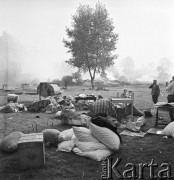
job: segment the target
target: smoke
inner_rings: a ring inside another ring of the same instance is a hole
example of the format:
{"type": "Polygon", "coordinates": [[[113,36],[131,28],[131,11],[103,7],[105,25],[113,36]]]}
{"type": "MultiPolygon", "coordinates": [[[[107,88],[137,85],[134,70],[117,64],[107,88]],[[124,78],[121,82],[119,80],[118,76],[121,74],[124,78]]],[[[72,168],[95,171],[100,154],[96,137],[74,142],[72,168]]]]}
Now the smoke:
{"type": "Polygon", "coordinates": [[[21,67],[20,62],[22,58],[21,50],[22,48],[15,38],[10,35],[6,33],[2,33],[4,34],[0,37],[0,84],[8,83],[13,84],[17,84],[15,83],[19,82],[21,70],[21,67]]]}
{"type": "Polygon", "coordinates": [[[143,64],[137,68],[135,67],[135,63],[132,57],[125,57],[121,62],[121,70],[118,70],[116,67],[112,66],[112,68],[109,68],[109,73],[113,75],[111,76],[115,78],[114,79],[122,80],[132,82],[142,81],[143,82],[150,82],[154,79],[157,79],[159,83],[160,82],[163,82],[168,81],[171,79],[172,75],[173,63],[167,58],[166,57],[159,60],[157,64],[154,63],[156,62],[152,62],[145,64],[143,64]]]}
{"type": "Polygon", "coordinates": [[[157,74],[157,78],[159,82],[165,82],[171,80],[172,75],[171,72],[173,68],[173,64],[169,59],[165,57],[166,58],[162,58],[159,62],[159,66],[158,64],[156,68],[157,74]]]}
{"type": "Polygon", "coordinates": [[[133,82],[137,80],[142,77],[144,73],[141,69],[140,67],[140,69],[136,69],[135,67],[135,63],[133,59],[131,57],[127,57],[123,59],[121,64],[122,68],[123,74],[128,80],[128,81],[133,82]]]}

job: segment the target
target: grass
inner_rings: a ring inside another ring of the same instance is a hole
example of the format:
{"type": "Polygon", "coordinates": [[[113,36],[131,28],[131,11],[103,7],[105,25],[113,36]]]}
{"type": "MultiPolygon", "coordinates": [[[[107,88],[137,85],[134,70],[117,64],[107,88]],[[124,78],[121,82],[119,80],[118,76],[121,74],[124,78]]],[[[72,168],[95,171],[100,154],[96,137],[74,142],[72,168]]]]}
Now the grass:
{"type": "MultiPolygon", "coordinates": [[[[46,147],[45,153],[46,161],[46,167],[39,169],[32,169],[23,171],[19,169],[18,152],[11,154],[7,154],[0,152],[0,180],[9,180],[14,179],[22,180],[29,179],[36,180],[41,179],[45,180],[70,179],[76,180],[77,179],[101,179],[101,173],[102,171],[101,162],[97,162],[87,158],[78,156],[71,152],[72,153],[56,152],[57,146],[53,146],[51,147],[46,147]]],[[[129,168],[125,168],[126,163],[132,163],[136,165],[136,169],[138,174],[138,163],[150,163],[152,159],[158,164],[158,168],[155,168],[155,175],[157,175],[158,171],[165,168],[160,167],[163,162],[171,162],[172,173],[174,170],[174,158],[173,160],[174,152],[173,150],[174,144],[173,138],[165,139],[158,135],[147,135],[143,138],[137,137],[122,136],[123,142],[120,149],[110,157],[114,160],[118,158],[123,158],[118,167],[121,172],[129,168]]],[[[23,113],[18,113],[0,114],[0,139],[12,132],[17,130],[26,133],[30,133],[36,131],[36,123],[37,125],[37,131],[40,132],[44,129],[49,128],[55,128],[61,131],[65,129],[71,128],[71,126],[63,126],[60,121],[54,118],[52,114],[34,113],[25,112],[23,113]],[[39,115],[39,119],[35,117],[39,115]]],[[[129,86],[128,89],[133,90],[135,94],[135,99],[134,103],[139,109],[143,110],[151,108],[153,104],[148,86],[129,86]]],[[[81,93],[98,95],[100,93],[103,97],[108,98],[116,96],[118,92],[122,92],[124,87],[109,87],[110,91],[93,91],[83,87],[68,87],[68,89],[63,92],[63,95],[75,95],[81,93]]],[[[20,102],[30,103],[35,100],[39,99],[39,95],[30,95],[20,94],[20,102]]],[[[147,131],[149,128],[154,127],[155,122],[155,118],[153,117],[147,119],[147,124],[143,127],[142,131],[147,131]]],[[[166,101],[166,94],[164,88],[161,86],[161,90],[164,95],[159,98],[160,101],[166,101]]],[[[149,168],[145,168],[144,173],[144,179],[149,179],[149,168]]],[[[4,104],[6,95],[1,91],[0,94],[0,99],[4,104]]],[[[160,114],[169,120],[169,114],[160,114]]],[[[118,180],[118,178],[113,172],[113,178],[118,180]]],[[[120,133],[124,129],[119,129],[120,133]]]]}

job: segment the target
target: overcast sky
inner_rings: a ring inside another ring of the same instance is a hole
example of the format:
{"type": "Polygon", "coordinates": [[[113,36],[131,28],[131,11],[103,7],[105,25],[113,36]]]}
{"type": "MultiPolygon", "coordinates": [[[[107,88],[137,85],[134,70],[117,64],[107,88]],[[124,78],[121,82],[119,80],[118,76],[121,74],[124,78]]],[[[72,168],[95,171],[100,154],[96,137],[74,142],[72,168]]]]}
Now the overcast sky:
{"type": "MultiPolygon", "coordinates": [[[[98,0],[0,0],[0,35],[4,30],[17,38],[27,48],[35,52],[35,55],[30,54],[30,57],[25,59],[21,63],[23,72],[28,72],[36,74],[44,80],[49,78],[53,79],[73,72],[73,69],[67,66],[64,62],[69,56],[66,52],[67,50],[64,46],[62,40],[67,37],[65,31],[65,27],[71,27],[71,17],[75,12],[80,3],[83,4],[91,4],[93,7],[98,0]]],[[[119,34],[119,40],[117,46],[117,53],[119,57],[115,62],[115,67],[119,68],[122,60],[129,56],[134,60],[137,68],[144,67],[145,64],[153,62],[157,64],[160,59],[166,57],[170,59],[168,60],[174,61],[174,54],[173,50],[174,44],[174,0],[101,0],[99,1],[105,4],[115,25],[115,32],[119,34]]]]}

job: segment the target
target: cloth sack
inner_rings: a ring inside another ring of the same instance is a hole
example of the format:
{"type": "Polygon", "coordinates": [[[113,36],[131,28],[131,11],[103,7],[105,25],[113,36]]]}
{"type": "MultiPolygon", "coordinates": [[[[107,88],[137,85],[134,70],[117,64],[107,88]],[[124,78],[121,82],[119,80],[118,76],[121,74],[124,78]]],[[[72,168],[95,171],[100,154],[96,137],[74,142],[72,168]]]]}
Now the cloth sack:
{"type": "Polygon", "coordinates": [[[74,128],[70,128],[70,129],[65,130],[61,132],[60,133],[58,139],[58,141],[59,143],[64,141],[68,141],[72,139],[74,134],[73,129],[74,128]]]}
{"type": "Polygon", "coordinates": [[[81,150],[81,151],[86,152],[100,150],[108,150],[108,147],[103,144],[99,142],[82,142],[77,140],[75,143],[75,146],[81,150]]]}
{"type": "Polygon", "coordinates": [[[118,150],[120,146],[120,139],[118,135],[116,134],[111,130],[105,127],[101,127],[96,125],[92,123],[89,124],[89,130],[90,128],[91,132],[95,138],[105,145],[111,150],[114,151],[114,152],[118,150]]]}
{"type": "Polygon", "coordinates": [[[100,150],[92,151],[84,152],[79,149],[80,148],[75,147],[74,149],[73,147],[73,152],[77,154],[78,155],[87,157],[96,161],[102,161],[106,158],[112,154],[114,153],[110,150],[109,149],[105,150],[100,150]]]}
{"type": "Polygon", "coordinates": [[[58,143],[58,139],[60,132],[59,130],[55,129],[46,129],[42,131],[44,139],[44,141],[47,145],[48,142],[49,145],[54,144],[56,145],[58,143]]]}
{"type": "Polygon", "coordinates": [[[84,142],[100,142],[92,135],[90,130],[84,127],[75,127],[74,125],[73,130],[75,135],[78,140],[84,142]]]}
{"type": "Polygon", "coordinates": [[[70,152],[74,147],[75,144],[74,141],[64,141],[60,143],[59,142],[58,147],[56,151],[70,152]]]}
{"type": "Polygon", "coordinates": [[[10,101],[14,102],[14,103],[18,101],[19,97],[18,95],[14,94],[8,94],[7,97],[7,102],[11,102],[10,101]]]}
{"type": "Polygon", "coordinates": [[[18,141],[19,141],[21,137],[24,133],[17,131],[15,131],[8,135],[2,140],[0,148],[3,152],[5,152],[9,153],[17,151],[18,141]]]}
{"type": "Polygon", "coordinates": [[[115,133],[116,133],[119,138],[120,138],[120,142],[122,142],[122,138],[121,137],[117,131],[117,127],[116,126],[112,121],[108,119],[108,117],[97,116],[97,117],[92,118],[91,122],[96,125],[101,127],[105,127],[111,130],[115,133]]]}
{"type": "Polygon", "coordinates": [[[174,122],[169,123],[162,131],[162,135],[163,133],[164,135],[174,137],[174,122]]]}

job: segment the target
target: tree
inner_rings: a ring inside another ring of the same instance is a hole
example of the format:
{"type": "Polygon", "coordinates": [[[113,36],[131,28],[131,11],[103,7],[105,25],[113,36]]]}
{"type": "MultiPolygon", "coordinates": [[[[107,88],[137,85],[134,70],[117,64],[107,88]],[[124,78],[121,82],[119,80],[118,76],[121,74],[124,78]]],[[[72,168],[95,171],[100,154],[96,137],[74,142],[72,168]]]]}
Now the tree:
{"type": "Polygon", "coordinates": [[[73,77],[69,75],[66,76],[63,76],[62,79],[62,83],[63,81],[66,88],[67,86],[68,85],[72,85],[73,83],[72,79],[73,81],[73,77]]]}
{"type": "Polygon", "coordinates": [[[82,76],[80,71],[78,69],[78,71],[72,74],[73,80],[76,80],[74,81],[78,84],[76,85],[81,85],[82,83],[82,76]]]}
{"type": "Polygon", "coordinates": [[[69,64],[74,67],[75,67],[84,72],[89,72],[92,88],[94,88],[94,81],[96,73],[100,73],[104,71],[108,67],[114,64],[113,60],[117,58],[117,55],[112,52],[116,49],[116,43],[118,40],[118,34],[114,33],[114,28],[113,23],[109,16],[107,9],[101,3],[97,3],[94,9],[88,5],[80,5],[75,13],[72,17],[72,25],[71,29],[66,27],[66,32],[69,40],[63,40],[65,47],[69,48],[68,52],[72,54],[72,58],[66,61],[69,64]]]}

